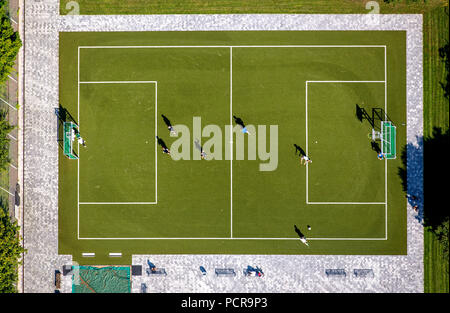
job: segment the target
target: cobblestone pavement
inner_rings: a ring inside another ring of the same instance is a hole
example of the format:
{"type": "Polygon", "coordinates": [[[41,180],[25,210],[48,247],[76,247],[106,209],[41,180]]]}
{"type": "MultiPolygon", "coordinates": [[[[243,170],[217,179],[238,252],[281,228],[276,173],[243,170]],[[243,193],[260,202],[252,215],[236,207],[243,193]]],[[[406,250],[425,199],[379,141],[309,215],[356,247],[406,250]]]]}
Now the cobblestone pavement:
{"type": "MultiPolygon", "coordinates": [[[[407,30],[407,88],[408,192],[423,198],[422,147],[423,122],[422,115],[422,17],[418,15],[247,15],[193,15],[101,16],[59,16],[59,0],[27,0],[25,4],[25,68],[24,139],[24,245],[28,250],[24,262],[24,292],[54,292],[54,270],[62,270],[62,265],[72,263],[72,256],[58,255],[58,148],[56,142],[56,119],[53,111],[58,105],[58,31],[145,31],[168,30],[407,30]]],[[[139,292],[141,282],[146,282],[149,292],[423,292],[423,229],[408,203],[408,223],[407,256],[338,256],[288,255],[170,255],[133,256],[133,264],[145,265],[148,258],[158,267],[166,268],[167,276],[147,276],[143,267],[143,275],[133,277],[133,292],[139,292]],[[263,267],[266,275],[262,278],[243,276],[242,269],[248,265],[263,267]],[[342,268],[347,270],[347,277],[339,279],[326,279],[325,268],[342,268]],[[218,267],[232,267],[238,274],[234,277],[215,277],[213,270],[218,267]],[[351,275],[354,268],[371,268],[374,272],[374,278],[355,278],[351,275]],[[208,272],[207,276],[201,276],[198,268],[202,264],[208,272]]],[[[65,276],[62,283],[64,292],[70,292],[70,276],[65,276]]]]}

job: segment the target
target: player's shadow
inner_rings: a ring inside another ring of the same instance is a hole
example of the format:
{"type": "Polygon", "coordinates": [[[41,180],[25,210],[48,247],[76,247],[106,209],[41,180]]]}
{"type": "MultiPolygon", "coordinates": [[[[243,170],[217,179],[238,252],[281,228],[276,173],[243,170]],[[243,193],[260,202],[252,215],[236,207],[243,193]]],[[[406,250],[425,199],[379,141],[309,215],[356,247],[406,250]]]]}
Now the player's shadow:
{"type": "Polygon", "coordinates": [[[371,141],[371,146],[372,150],[376,152],[377,154],[381,153],[381,149],[378,143],[374,141],[371,141]]]}
{"type": "Polygon", "coordinates": [[[241,127],[245,128],[245,125],[242,119],[233,115],[233,118],[236,124],[240,125],[241,127]]]}
{"type": "Polygon", "coordinates": [[[162,117],[165,123],[168,127],[172,126],[171,122],[170,121],[165,115],[161,114],[162,117]]]}
{"type": "Polygon", "coordinates": [[[294,144],[295,150],[295,154],[296,156],[298,151],[299,155],[300,156],[306,156],[306,154],[304,150],[299,146],[296,144],[294,144]]]}
{"type": "Polygon", "coordinates": [[[194,144],[195,148],[199,150],[201,153],[203,150],[203,149],[198,139],[195,139],[194,144]]]}
{"type": "Polygon", "coordinates": [[[296,225],[294,225],[294,229],[297,234],[299,237],[300,238],[304,238],[304,235],[296,225]]]}
{"type": "Polygon", "coordinates": [[[167,145],[166,144],[160,137],[156,136],[158,144],[159,145],[163,148],[167,149],[167,145]]]}

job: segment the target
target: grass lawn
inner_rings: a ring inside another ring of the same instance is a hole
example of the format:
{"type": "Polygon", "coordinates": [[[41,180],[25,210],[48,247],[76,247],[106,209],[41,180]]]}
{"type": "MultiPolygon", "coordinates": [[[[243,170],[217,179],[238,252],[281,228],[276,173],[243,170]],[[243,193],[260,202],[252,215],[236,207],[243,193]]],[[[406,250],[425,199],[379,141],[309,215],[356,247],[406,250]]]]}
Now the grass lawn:
{"type": "MultiPolygon", "coordinates": [[[[441,127],[444,133],[449,127],[449,99],[444,97],[444,91],[440,84],[441,82],[445,82],[446,72],[444,61],[439,55],[439,49],[449,42],[449,13],[448,7],[435,9],[424,14],[424,137],[431,136],[433,127],[441,127]]],[[[425,278],[424,291],[433,293],[440,292],[449,293],[449,260],[443,257],[441,245],[434,234],[430,230],[426,228],[424,234],[424,268],[425,278]]],[[[428,156],[424,150],[425,158],[428,156]]]]}
{"type": "MultiPolygon", "coordinates": [[[[275,1],[271,0],[175,0],[171,1],[163,0],[87,0],[77,0],[79,6],[80,14],[228,14],[261,13],[281,13],[314,14],[339,13],[343,14],[360,13],[366,13],[370,11],[365,8],[366,1],[360,0],[279,0],[275,1]]],[[[449,2],[444,0],[427,0],[425,4],[420,1],[405,0],[399,3],[389,4],[379,1],[381,13],[405,13],[420,12],[431,7],[438,7],[449,2]]],[[[74,7],[70,6],[65,7],[71,0],[61,0],[60,10],[61,14],[67,14],[73,11],[74,7]]]]}

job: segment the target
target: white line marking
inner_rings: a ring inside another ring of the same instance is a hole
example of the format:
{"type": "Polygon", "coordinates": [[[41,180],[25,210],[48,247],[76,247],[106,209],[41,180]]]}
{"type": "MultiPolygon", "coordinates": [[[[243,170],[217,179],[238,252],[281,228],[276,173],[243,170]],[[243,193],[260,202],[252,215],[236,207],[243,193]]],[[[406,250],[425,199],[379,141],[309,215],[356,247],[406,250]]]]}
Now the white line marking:
{"type": "MultiPolygon", "coordinates": [[[[305,130],[306,138],[306,153],[307,157],[309,155],[308,148],[308,81],[306,81],[305,86],[306,90],[305,91],[305,106],[306,114],[305,112],[306,128],[306,132],[305,130]]],[[[309,203],[309,196],[308,185],[309,187],[308,178],[309,177],[308,170],[308,163],[306,166],[306,203],[309,203]]]]}
{"type": "Polygon", "coordinates": [[[375,81],[377,80],[366,81],[362,80],[358,81],[347,81],[341,80],[325,81],[327,80],[320,81],[316,81],[308,80],[307,83],[385,83],[385,81],[375,81]]]}
{"type": "Polygon", "coordinates": [[[307,204],[315,205],[316,204],[329,204],[336,205],[340,204],[351,205],[355,204],[356,205],[386,205],[386,203],[384,202],[307,202],[307,204]]]}
{"type": "Polygon", "coordinates": [[[9,137],[16,141],[17,141],[17,138],[16,138],[10,134],[8,134],[9,137]]]}
{"type": "Polygon", "coordinates": [[[78,83],[83,84],[118,84],[131,83],[129,84],[136,83],[136,84],[143,83],[157,83],[157,81],[81,81],[78,83]]]}
{"type": "MultiPolygon", "coordinates": [[[[387,188],[387,159],[385,159],[385,204],[386,202],[385,209],[385,234],[386,240],[388,237],[388,220],[387,216],[388,212],[387,213],[388,207],[387,188]]],[[[385,45],[384,50],[385,58],[384,58],[385,82],[385,114],[387,114],[387,49],[385,45]]]]}
{"type": "MultiPolygon", "coordinates": [[[[298,242],[299,238],[298,237],[294,238],[295,237],[281,238],[255,238],[223,237],[208,238],[206,237],[194,237],[190,238],[186,237],[157,238],[136,237],[120,238],[96,237],[90,238],[79,238],[82,240],[297,240],[298,242]]],[[[309,240],[367,240],[386,240],[386,238],[306,238],[309,240]]]]}
{"type": "MultiPolygon", "coordinates": [[[[307,86],[308,82],[315,83],[342,83],[346,82],[353,83],[385,83],[385,89],[386,91],[386,45],[255,45],[253,46],[78,46],[78,105],[79,103],[79,84],[100,83],[125,83],[120,81],[90,82],[80,82],[79,59],[79,54],[80,48],[143,48],[230,48],[230,85],[232,82],[232,70],[231,66],[232,58],[232,48],[320,48],[345,48],[350,47],[355,48],[380,47],[384,47],[385,51],[385,81],[306,81],[306,150],[308,154],[307,97],[307,86]]],[[[79,191],[78,192],[78,239],[89,240],[300,240],[297,238],[240,238],[232,237],[207,238],[203,237],[195,238],[143,238],[139,237],[119,238],[79,238],[79,191]]],[[[370,202],[326,202],[322,203],[318,202],[308,202],[308,166],[306,166],[307,175],[306,198],[308,204],[386,204],[386,238],[308,238],[308,240],[387,240],[387,176],[386,177],[386,203],[370,202]]],[[[232,88],[230,88],[230,110],[232,115],[232,88]]],[[[231,144],[231,158],[230,162],[232,163],[233,153],[233,148],[231,144]]],[[[231,180],[231,211],[232,209],[232,178],[231,180]]],[[[79,166],[78,168],[78,190],[79,190],[79,166]]],[[[90,203],[86,202],[82,204],[103,204],[101,203],[90,203]]],[[[128,81],[128,83],[139,83],[135,81],[128,81]]],[[[123,204],[121,203],[104,203],[107,204],[123,204]]],[[[232,121],[230,115],[230,124],[232,127],[232,121]]],[[[156,149],[155,148],[156,161],[157,159],[156,149]]],[[[232,176],[232,164],[231,166],[231,178],[232,176]]],[[[385,103],[387,97],[385,92],[385,103]]],[[[146,81],[157,83],[155,81],[146,81]]],[[[386,111],[386,103],[385,105],[385,113],[386,111]]],[[[233,143],[231,139],[230,143],[233,143]]],[[[156,122],[155,129],[156,131],[156,122]]],[[[156,140],[155,145],[156,148],[156,140]]],[[[387,167],[386,174],[387,175],[387,167]]]]}
{"type": "Polygon", "coordinates": [[[18,168],[16,166],[11,163],[9,165],[15,169],[17,170],[18,168]]]}
{"type": "MultiPolygon", "coordinates": [[[[230,145],[231,149],[230,148],[231,153],[230,162],[230,211],[231,209],[230,218],[230,233],[231,239],[233,236],[233,174],[233,170],[232,166],[233,166],[232,162],[233,158],[233,145],[230,145]]],[[[230,47],[230,138],[231,142],[233,141],[232,120],[232,98],[233,100],[232,93],[232,47],[230,47]]]]}
{"type": "Polygon", "coordinates": [[[0,99],[2,101],[12,108],[17,111],[17,108],[12,105],[5,100],[1,98],[0,99]]]}
{"type": "Polygon", "coordinates": [[[155,146],[155,203],[157,203],[158,199],[157,184],[158,180],[157,169],[157,163],[158,159],[157,152],[157,141],[156,137],[157,133],[157,115],[158,95],[158,84],[155,80],[155,140],[154,138],[155,146]]]}
{"type": "Polygon", "coordinates": [[[16,22],[11,16],[10,19],[13,23],[18,24],[17,20],[16,22]]]}
{"type": "MultiPolygon", "coordinates": [[[[77,113],[78,123],[80,123],[80,47],[78,47],[77,68],[78,68],[77,79],[77,113]]],[[[80,238],[80,214],[79,210],[80,206],[79,205],[80,199],[79,192],[79,179],[80,173],[79,175],[80,170],[79,157],[77,160],[77,236],[79,240],[80,238]]],[[[80,151],[79,146],[78,144],[78,151],[80,151]]]]}
{"type": "Polygon", "coordinates": [[[85,257],[94,257],[95,255],[95,253],[82,253],[82,256],[85,257]]]}
{"type": "Polygon", "coordinates": [[[157,202],[79,202],[80,205],[114,205],[131,204],[141,205],[150,204],[157,204],[157,202]]]}
{"type": "Polygon", "coordinates": [[[7,190],[2,187],[0,187],[0,190],[2,190],[6,192],[12,196],[14,196],[16,195],[7,190]]]}
{"type": "Polygon", "coordinates": [[[8,77],[17,83],[17,80],[13,77],[9,75],[8,76],[8,77]]]}
{"type": "Polygon", "coordinates": [[[121,257],[122,255],[122,253],[109,253],[109,256],[112,257],[121,257]]]}
{"type": "Polygon", "coordinates": [[[202,45],[194,46],[196,45],[175,46],[177,45],[171,46],[117,46],[80,46],[80,48],[93,49],[103,49],[116,48],[120,49],[125,48],[130,48],[134,49],[141,48],[327,48],[372,48],[377,47],[379,48],[386,47],[386,45],[202,45]]]}

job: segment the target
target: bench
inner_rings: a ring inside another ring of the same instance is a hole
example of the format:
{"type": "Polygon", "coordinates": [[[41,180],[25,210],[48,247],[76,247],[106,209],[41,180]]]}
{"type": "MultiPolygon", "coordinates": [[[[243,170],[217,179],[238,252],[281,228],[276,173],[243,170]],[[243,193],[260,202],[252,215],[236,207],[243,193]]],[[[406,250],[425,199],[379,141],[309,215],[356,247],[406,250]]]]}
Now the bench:
{"type": "Polygon", "coordinates": [[[234,269],[230,268],[216,268],[215,271],[216,276],[236,276],[234,269]]]}
{"type": "Polygon", "coordinates": [[[368,277],[372,278],[374,277],[374,273],[372,269],[354,269],[353,272],[355,277],[368,277]]]}
{"type": "Polygon", "coordinates": [[[142,266],[140,265],[132,265],[132,275],[135,276],[141,276],[142,274],[142,266]]]}
{"type": "Polygon", "coordinates": [[[63,268],[63,276],[66,276],[72,274],[72,265],[64,265],[63,268]]]}
{"type": "Polygon", "coordinates": [[[154,270],[152,270],[149,268],[148,267],[146,271],[148,276],[153,275],[167,275],[167,274],[164,268],[154,268],[154,270]]]}
{"type": "Polygon", "coordinates": [[[328,278],[329,277],[346,277],[346,273],[344,269],[326,269],[325,272],[328,278]]]}
{"type": "Polygon", "coordinates": [[[55,273],[55,283],[56,289],[60,289],[61,287],[61,272],[58,270],[56,270],[55,273]]]}

